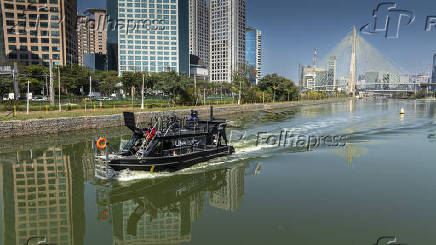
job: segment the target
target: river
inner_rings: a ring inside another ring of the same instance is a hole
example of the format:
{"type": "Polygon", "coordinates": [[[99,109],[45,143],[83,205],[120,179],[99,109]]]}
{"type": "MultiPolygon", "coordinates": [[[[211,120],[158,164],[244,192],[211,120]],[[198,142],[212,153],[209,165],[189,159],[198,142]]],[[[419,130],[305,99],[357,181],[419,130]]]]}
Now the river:
{"type": "Polygon", "coordinates": [[[129,173],[111,181],[102,181],[94,178],[92,154],[92,140],[100,136],[107,137],[113,148],[117,148],[121,141],[129,138],[129,131],[123,128],[114,128],[0,140],[0,241],[4,244],[24,244],[31,237],[30,245],[45,240],[51,244],[296,244],[372,245],[381,237],[380,244],[386,244],[395,238],[398,244],[436,244],[436,238],[436,133],[436,101],[390,100],[359,100],[293,108],[284,110],[266,111],[237,114],[229,117],[237,127],[229,128],[229,134],[236,151],[235,155],[210,161],[176,173],[129,173]],[[405,115],[400,115],[400,108],[405,109],[405,115]]]}

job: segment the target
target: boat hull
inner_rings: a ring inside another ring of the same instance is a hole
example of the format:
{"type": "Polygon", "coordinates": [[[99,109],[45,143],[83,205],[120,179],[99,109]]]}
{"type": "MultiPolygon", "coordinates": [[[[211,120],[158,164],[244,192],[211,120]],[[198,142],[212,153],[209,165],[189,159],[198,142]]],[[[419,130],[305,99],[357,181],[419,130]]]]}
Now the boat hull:
{"type": "Polygon", "coordinates": [[[172,172],[195,165],[196,164],[210,160],[216,158],[225,156],[230,155],[234,153],[234,148],[231,146],[221,146],[217,147],[212,147],[205,150],[192,152],[192,153],[175,156],[159,157],[133,158],[111,159],[108,164],[112,169],[116,171],[120,171],[126,169],[134,171],[165,171],[172,172]]]}

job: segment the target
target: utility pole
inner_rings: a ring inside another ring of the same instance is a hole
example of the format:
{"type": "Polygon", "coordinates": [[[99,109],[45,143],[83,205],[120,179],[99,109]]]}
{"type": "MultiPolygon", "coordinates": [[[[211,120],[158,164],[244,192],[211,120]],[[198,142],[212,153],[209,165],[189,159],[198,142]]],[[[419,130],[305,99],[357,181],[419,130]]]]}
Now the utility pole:
{"type": "Polygon", "coordinates": [[[145,75],[143,71],[142,78],[142,84],[141,99],[141,110],[144,110],[144,91],[145,79],[145,75]]]}
{"type": "Polygon", "coordinates": [[[44,74],[45,80],[45,91],[44,96],[48,95],[48,85],[47,78],[47,74],[44,74]]]}
{"type": "Polygon", "coordinates": [[[205,92],[206,90],[205,87],[203,93],[204,91],[204,105],[206,105],[206,93],[205,92]]]}
{"type": "Polygon", "coordinates": [[[49,78],[50,76],[49,83],[49,96],[50,104],[53,105],[54,105],[54,89],[53,74],[53,70],[52,72],[53,66],[52,61],[50,58],[49,65],[49,78]]]}
{"type": "Polygon", "coordinates": [[[61,108],[61,86],[60,73],[60,69],[58,65],[58,95],[59,111],[63,110],[61,108]]]}
{"type": "Polygon", "coordinates": [[[132,104],[132,111],[134,111],[134,96],[135,88],[133,85],[131,88],[131,98],[132,102],[131,100],[132,104]]]}
{"type": "Polygon", "coordinates": [[[238,105],[242,104],[241,103],[241,79],[239,79],[239,90],[238,101],[238,105]]]}
{"type": "Polygon", "coordinates": [[[89,79],[89,97],[93,96],[92,95],[92,77],[90,74],[89,79]]]}
{"type": "Polygon", "coordinates": [[[30,95],[30,82],[28,79],[27,84],[27,104],[26,113],[28,116],[29,112],[29,101],[30,97],[29,99],[30,95]]]}
{"type": "Polygon", "coordinates": [[[14,62],[14,65],[12,73],[13,77],[14,89],[14,99],[17,100],[18,100],[20,96],[19,92],[18,77],[18,69],[17,64],[18,63],[14,62]]]}
{"type": "Polygon", "coordinates": [[[193,74],[194,78],[194,85],[195,99],[195,105],[197,105],[198,96],[197,93],[197,87],[196,74],[193,74]]]}

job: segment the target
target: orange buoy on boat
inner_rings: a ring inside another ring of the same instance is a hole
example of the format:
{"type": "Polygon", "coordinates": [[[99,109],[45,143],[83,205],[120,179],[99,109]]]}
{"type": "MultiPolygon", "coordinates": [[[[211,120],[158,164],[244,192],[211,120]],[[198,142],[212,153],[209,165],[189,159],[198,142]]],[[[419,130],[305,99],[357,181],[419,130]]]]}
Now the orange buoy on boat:
{"type": "Polygon", "coordinates": [[[102,150],[106,148],[107,146],[107,140],[105,138],[101,137],[96,141],[96,145],[98,149],[102,150]]]}

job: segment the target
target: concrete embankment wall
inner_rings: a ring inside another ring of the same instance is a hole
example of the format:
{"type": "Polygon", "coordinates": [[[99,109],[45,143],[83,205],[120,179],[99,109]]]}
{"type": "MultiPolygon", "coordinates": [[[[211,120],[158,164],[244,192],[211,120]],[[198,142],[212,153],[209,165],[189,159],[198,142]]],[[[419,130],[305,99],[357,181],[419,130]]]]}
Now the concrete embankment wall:
{"type": "MultiPolygon", "coordinates": [[[[114,115],[94,116],[73,117],[40,119],[16,121],[10,121],[0,122],[0,138],[30,135],[42,135],[56,133],[79,130],[112,127],[123,126],[124,122],[122,114],[118,114],[114,115]]],[[[267,110],[274,109],[281,109],[304,105],[311,105],[335,102],[339,100],[323,100],[321,101],[289,102],[285,103],[259,104],[235,106],[218,106],[214,107],[214,115],[221,115],[251,111],[267,110]]],[[[172,115],[181,116],[187,116],[190,114],[190,110],[178,110],[174,111],[164,111],[142,112],[136,112],[135,117],[138,124],[146,122],[150,122],[151,119],[161,116],[168,116],[172,115]]],[[[201,117],[208,117],[209,113],[210,113],[209,108],[197,108],[201,117]]]]}

